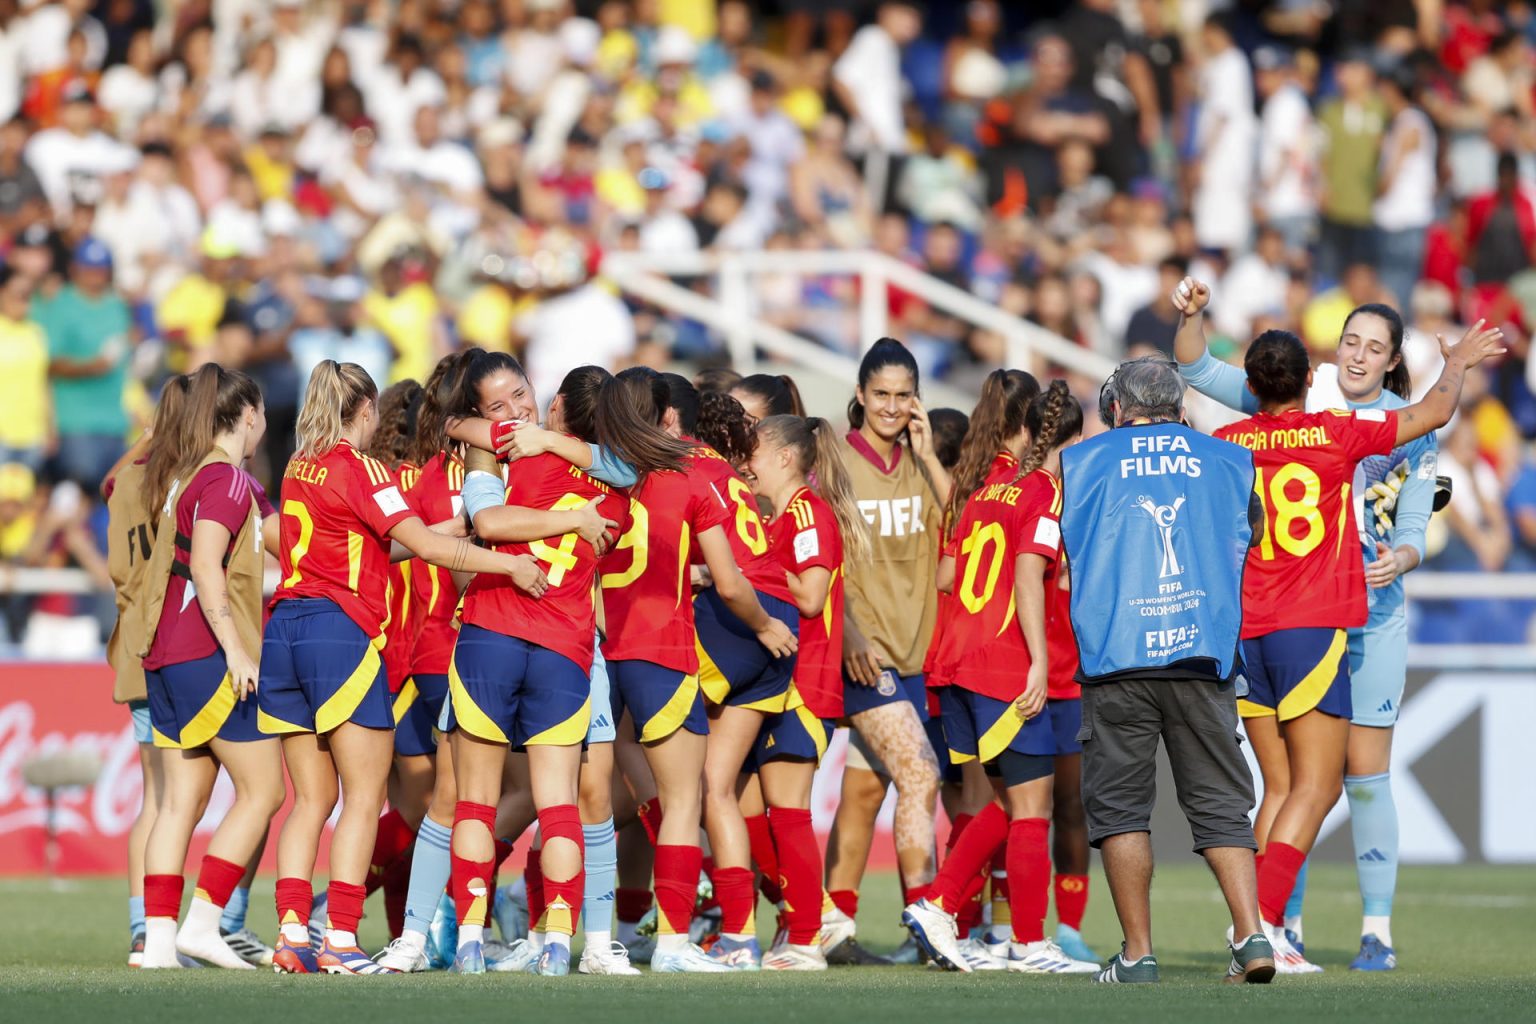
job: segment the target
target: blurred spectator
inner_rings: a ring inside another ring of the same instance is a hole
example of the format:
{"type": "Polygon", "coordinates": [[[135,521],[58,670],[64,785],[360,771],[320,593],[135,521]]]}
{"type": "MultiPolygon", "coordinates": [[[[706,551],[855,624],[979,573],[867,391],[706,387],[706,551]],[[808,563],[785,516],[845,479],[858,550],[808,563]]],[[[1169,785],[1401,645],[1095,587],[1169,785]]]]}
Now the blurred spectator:
{"type": "Polygon", "coordinates": [[[26,146],[25,158],[35,173],[56,214],[61,217],[69,213],[78,195],[91,196],[98,176],[113,168],[121,168],[131,160],[131,150],[94,126],[96,111],[94,96],[84,83],[72,82],[62,92],[58,126],[37,132],[26,146]]]}
{"type": "Polygon", "coordinates": [[[1426,114],[1414,104],[1414,83],[1411,70],[1401,65],[1381,78],[1379,92],[1389,120],[1382,144],[1377,197],[1373,205],[1373,217],[1379,232],[1377,246],[1381,280],[1399,308],[1407,306],[1414,285],[1423,273],[1427,231],[1436,218],[1435,197],[1437,182],[1435,129],[1426,114]]]}
{"type": "Polygon", "coordinates": [[[1201,247],[1225,250],[1240,250],[1249,244],[1251,232],[1251,189],[1253,178],[1253,149],[1257,128],[1254,109],[1252,76],[1247,57],[1235,44],[1226,18],[1214,15],[1206,20],[1201,36],[1206,58],[1200,72],[1200,103],[1195,142],[1195,159],[1189,167],[1194,179],[1192,207],[1196,237],[1201,247]]]}
{"type": "Polygon", "coordinates": [[[917,38],[922,28],[921,15],[914,4],[903,0],[880,0],[875,23],[861,28],[838,59],[833,71],[833,89],[852,120],[849,141],[853,152],[882,151],[889,154],[906,153],[907,146],[902,110],[901,49],[917,38]]]}
{"type": "Polygon", "coordinates": [[[1252,324],[1261,315],[1283,314],[1290,274],[1286,259],[1286,244],[1282,232],[1273,225],[1260,229],[1254,250],[1237,258],[1222,278],[1212,310],[1212,320],[1222,332],[1233,338],[1253,337],[1252,324]]]}
{"type": "Polygon", "coordinates": [[[1008,70],[997,54],[999,37],[1003,29],[1001,13],[996,0],[971,0],[965,6],[963,30],[951,39],[944,51],[944,126],[958,139],[970,144],[973,139],[985,104],[1002,94],[1008,82],[1008,70]]]}
{"type": "Polygon", "coordinates": [[[906,160],[896,191],[896,198],[922,224],[949,222],[968,232],[977,232],[982,228],[981,182],[970,154],[961,147],[951,145],[947,130],[938,122],[925,127],[923,149],[906,160]]]}
{"type": "Polygon", "coordinates": [[[855,247],[863,244],[870,238],[871,226],[870,203],[862,181],[852,163],[843,153],[844,127],[841,118],[830,114],[822,119],[803,158],[791,168],[791,192],[794,212],[801,222],[821,236],[824,241],[839,247],[855,247]]]}
{"type": "Polygon", "coordinates": [[[1391,297],[1384,293],[1377,275],[1369,263],[1357,263],[1346,267],[1338,285],[1317,295],[1308,302],[1302,315],[1301,336],[1312,352],[1325,356],[1337,349],[1340,335],[1350,312],[1361,305],[1374,302],[1392,302],[1391,297]]]}
{"type": "Polygon", "coordinates": [[[361,308],[369,323],[386,337],[394,353],[394,361],[386,379],[390,384],[405,380],[425,381],[437,362],[446,351],[446,340],[439,317],[439,302],[431,284],[431,275],[426,254],[416,249],[406,248],[397,251],[384,261],[378,271],[376,284],[362,299],[361,308]]]}
{"type": "Polygon", "coordinates": [[[1462,414],[1442,438],[1437,471],[1451,480],[1452,498],[1442,515],[1446,529],[1443,545],[1432,561],[1435,568],[1450,571],[1500,570],[1511,553],[1513,539],[1497,475],[1479,456],[1476,429],[1470,417],[1462,414]]]}
{"type": "Polygon", "coordinates": [[[1322,105],[1318,117],[1323,139],[1321,164],[1322,208],[1321,236],[1317,256],[1317,273],[1326,281],[1337,281],[1348,265],[1373,263],[1376,252],[1372,214],[1376,197],[1380,148],[1387,115],[1376,93],[1376,78],[1366,53],[1352,50],[1344,54],[1334,71],[1339,94],[1322,105]]]}
{"type": "Polygon", "coordinates": [[[1467,206],[1467,248],[1472,279],[1485,292],[1500,290],[1509,277],[1531,265],[1532,246],[1536,244],[1536,205],[1520,186],[1516,161],[1512,154],[1503,154],[1498,158],[1496,187],[1493,191],[1474,197],[1467,206]]]}
{"type": "Polygon", "coordinates": [[[44,458],[58,441],[49,388],[49,361],[48,340],[40,325],[33,321],[29,307],[33,285],[27,277],[13,268],[0,267],[0,411],[0,463],[16,463],[35,473],[41,468],[44,458]]]}
{"type": "Polygon", "coordinates": [[[1181,258],[1172,256],[1162,260],[1158,267],[1157,292],[1151,300],[1132,315],[1125,332],[1125,346],[1128,357],[1133,358],[1158,353],[1171,358],[1174,352],[1174,338],[1180,317],[1168,299],[1188,272],[1188,263],[1181,258]]]}
{"type": "Polygon", "coordinates": [[[1266,224],[1279,232],[1289,252],[1303,253],[1313,241],[1317,225],[1317,169],[1315,124],[1308,99],[1296,75],[1293,55],[1277,47],[1265,47],[1254,54],[1254,84],[1262,103],[1259,143],[1257,187],[1258,205],[1266,224]]]}

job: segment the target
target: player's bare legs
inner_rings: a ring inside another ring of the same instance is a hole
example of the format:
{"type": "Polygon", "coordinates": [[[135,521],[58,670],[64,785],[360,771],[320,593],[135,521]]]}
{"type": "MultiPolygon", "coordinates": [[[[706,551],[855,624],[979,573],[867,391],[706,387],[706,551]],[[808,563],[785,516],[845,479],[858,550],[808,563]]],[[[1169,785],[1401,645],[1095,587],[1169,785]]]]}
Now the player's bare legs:
{"type": "Polygon", "coordinates": [[[1305,852],[1310,850],[1323,820],[1341,795],[1350,723],[1345,719],[1314,710],[1307,712],[1284,724],[1281,731],[1290,765],[1290,789],[1269,830],[1269,843],[1285,843],[1305,852]]]}
{"type": "Polygon", "coordinates": [[[1291,789],[1291,769],[1286,745],[1281,736],[1277,716],[1269,715],[1242,719],[1243,726],[1260,768],[1263,785],[1263,796],[1255,818],[1254,833],[1261,855],[1267,845],[1273,824],[1291,789]]]}
{"type": "Polygon", "coordinates": [[[826,887],[829,893],[858,893],[872,847],[876,821],[887,791],[889,780],[863,768],[847,768],[844,773],[838,807],[827,843],[826,887]]]}
{"type": "Polygon", "coordinates": [[[143,889],[145,849],[149,835],[154,826],[164,787],[163,759],[165,752],[151,743],[137,744],[142,780],[141,806],[128,835],[128,869],[131,943],[130,966],[139,966],[142,960],[144,934],[143,889]]]}
{"type": "Polygon", "coordinates": [[[396,756],[393,771],[390,776],[389,801],[392,808],[398,811],[413,830],[419,826],[431,803],[435,787],[435,774],[434,758],[429,755],[396,756]]]}
{"type": "Polygon", "coordinates": [[[388,730],[369,728],[345,721],[326,737],[340,778],[343,807],[332,838],[330,853],[330,875],[333,886],[337,881],[360,885],[366,880],[389,770],[393,757],[393,734],[388,730]]]}
{"type": "Polygon", "coordinates": [[[711,954],[726,959],[742,949],[733,963],[756,965],[758,957],[755,935],[755,909],[757,898],[747,827],[739,801],[742,767],[759,734],[765,716],[761,711],[735,706],[710,707],[710,734],[707,741],[704,776],[704,821],[714,861],[715,894],[722,910],[721,939],[711,954]]]}
{"type": "Polygon", "coordinates": [[[913,889],[928,885],[935,875],[934,820],[939,782],[938,764],[916,710],[909,702],[898,701],[859,713],[852,718],[853,724],[889,773],[898,793],[892,831],[904,886],[913,889]]]}

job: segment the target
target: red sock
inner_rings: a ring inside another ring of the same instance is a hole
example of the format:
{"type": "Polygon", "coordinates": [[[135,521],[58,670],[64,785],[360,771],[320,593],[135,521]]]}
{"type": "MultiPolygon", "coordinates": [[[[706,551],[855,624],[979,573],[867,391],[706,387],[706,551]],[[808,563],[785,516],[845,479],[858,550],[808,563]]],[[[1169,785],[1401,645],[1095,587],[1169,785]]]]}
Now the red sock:
{"type": "Polygon", "coordinates": [[[275,889],[275,902],[279,925],[300,924],[307,926],[312,911],[313,901],[313,892],[311,880],[292,877],[277,878],[275,889]]]}
{"type": "Polygon", "coordinates": [[[914,886],[903,886],[903,897],[904,905],[909,905],[920,900],[928,897],[931,890],[931,883],[914,886]]]}
{"type": "MultiPolygon", "coordinates": [[[[494,861],[489,857],[483,860],[471,860],[457,853],[457,843],[451,842],[450,892],[454,902],[458,924],[483,926],[487,923],[491,900],[491,891],[494,881],[494,861]]],[[[459,833],[461,826],[467,830],[477,823],[485,827],[488,839],[494,827],[496,810],[494,806],[466,801],[460,801],[455,805],[454,832],[459,833]]]]}
{"type": "Polygon", "coordinates": [[[617,921],[628,924],[635,924],[642,920],[653,904],[652,895],[650,889],[617,888],[615,892],[615,908],[617,921]]]}
{"type": "Polygon", "coordinates": [[[637,812],[639,819],[653,847],[659,846],[659,834],[663,815],[661,806],[658,797],[638,804],[637,812]]]}
{"type": "Polygon", "coordinates": [[[957,913],[965,903],[965,894],[974,876],[980,874],[990,862],[996,850],[1006,842],[1008,825],[1006,814],[998,804],[990,803],[972,819],[950,852],[937,876],[929,887],[928,898],[942,909],[957,913]]]}
{"type": "Polygon", "coordinates": [[[245,867],[210,855],[205,855],[202,860],[194,894],[194,898],[199,898],[221,908],[226,906],[235,888],[237,888],[245,873],[245,867]]]}
{"type": "Polygon", "coordinates": [[[1265,856],[1264,852],[1259,852],[1255,854],[1255,870],[1256,874],[1261,871],[1265,856]]]}
{"type": "Polygon", "coordinates": [[[1307,856],[1304,852],[1288,844],[1271,841],[1267,847],[1262,869],[1258,874],[1257,882],[1259,907],[1264,921],[1276,926],[1283,926],[1285,906],[1295,885],[1296,877],[1307,856]]]}
{"type": "Polygon", "coordinates": [[[1057,873],[1055,877],[1054,884],[1055,901],[1058,923],[1079,931],[1087,904],[1089,879],[1087,875],[1065,874],[1057,873]]]}
{"type": "Polygon", "coordinates": [[[184,879],[182,875],[157,874],[144,876],[144,900],[146,917],[167,918],[178,919],[184,888],[184,879]]]}
{"type": "Polygon", "coordinates": [[[857,890],[835,890],[827,892],[828,896],[839,911],[850,918],[856,918],[859,904],[859,895],[857,890]]]}
{"type": "Polygon", "coordinates": [[[702,862],[702,852],[697,846],[663,845],[656,848],[654,871],[655,894],[658,907],[658,935],[688,934],[697,893],[698,880],[702,862]]]}
{"type": "Polygon", "coordinates": [[[1044,921],[1048,907],[1051,875],[1048,845],[1049,821],[1042,818],[1017,819],[1010,823],[1007,851],[1009,902],[1014,942],[1026,943],[1041,941],[1044,937],[1044,921]]]}
{"type": "Polygon", "coordinates": [[[363,914],[363,904],[366,897],[366,888],[362,885],[331,880],[328,888],[327,915],[327,929],[350,932],[355,934],[363,914]]]}
{"type": "Polygon", "coordinates": [[[538,842],[531,844],[526,857],[524,875],[525,895],[528,903],[530,928],[535,929],[542,918],[546,907],[546,895],[541,862],[542,849],[538,842]]]}
{"type": "Polygon", "coordinates": [[[957,916],[957,932],[962,938],[975,929],[980,922],[985,904],[982,897],[990,872],[989,870],[973,874],[961,896],[962,901],[961,908],[957,916]]]}
{"type": "Polygon", "coordinates": [[[383,884],[385,872],[400,857],[409,850],[414,842],[415,832],[396,809],[392,808],[378,819],[376,837],[370,862],[366,885],[367,892],[371,894],[383,884]]]}
{"type": "Polygon", "coordinates": [[[391,939],[399,937],[403,931],[406,906],[409,890],[409,883],[413,858],[411,850],[407,850],[405,854],[396,860],[385,872],[383,885],[386,919],[391,939]]]}
{"type": "Polygon", "coordinates": [[[722,912],[721,933],[727,935],[751,934],[755,931],[755,906],[757,897],[753,875],[750,869],[741,867],[716,868],[713,877],[715,894],[722,912]]]}
{"type": "Polygon", "coordinates": [[[540,811],[538,817],[546,853],[552,840],[562,839],[576,844],[576,871],[568,878],[556,881],[544,873],[545,908],[540,924],[539,931],[573,935],[583,901],[585,880],[584,865],[584,834],[577,805],[569,804],[550,807],[540,811]]]}
{"type": "Polygon", "coordinates": [[[752,859],[761,875],[760,889],[769,902],[777,904],[784,898],[780,882],[782,872],[776,848],[776,839],[767,814],[745,817],[752,859]]]}
{"type": "Polygon", "coordinates": [[[788,931],[788,942],[798,945],[809,945],[815,942],[821,923],[822,886],[822,857],[814,832],[811,812],[805,809],[773,808],[769,813],[775,847],[781,854],[782,887],[784,900],[783,922],[788,931]]]}
{"type": "Polygon", "coordinates": [[[514,840],[499,838],[495,842],[495,856],[493,860],[494,867],[493,876],[493,884],[502,866],[512,853],[514,849],[514,840]]]}

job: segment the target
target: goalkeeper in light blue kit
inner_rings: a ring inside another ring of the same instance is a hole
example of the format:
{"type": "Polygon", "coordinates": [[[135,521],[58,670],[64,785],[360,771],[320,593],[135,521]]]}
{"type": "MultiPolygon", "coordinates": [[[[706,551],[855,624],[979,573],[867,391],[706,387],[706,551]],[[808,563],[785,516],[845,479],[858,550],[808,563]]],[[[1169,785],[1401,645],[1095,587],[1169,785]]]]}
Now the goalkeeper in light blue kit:
{"type": "MultiPolygon", "coordinates": [[[[1398,867],[1398,818],[1390,784],[1391,739],[1405,685],[1407,644],[1406,601],[1401,575],[1419,566],[1424,554],[1425,529],[1436,502],[1437,441],[1432,434],[1360,463],[1353,488],[1369,587],[1370,617],[1364,629],[1351,629],[1348,635],[1353,707],[1345,779],[1363,910],[1361,948],[1350,969],[1382,972],[1396,968],[1389,923],[1398,867]]],[[[1378,303],[1355,308],[1344,324],[1334,364],[1316,368],[1307,409],[1396,409],[1409,405],[1410,382],[1402,351],[1404,328],[1398,311],[1378,303]]],[[[1221,403],[1251,415],[1258,407],[1241,368],[1220,362],[1202,349],[1176,352],[1182,374],[1193,388],[1221,403]]],[[[1302,945],[1301,908],[1305,885],[1305,866],[1286,909],[1286,926],[1299,950],[1302,945]]]]}

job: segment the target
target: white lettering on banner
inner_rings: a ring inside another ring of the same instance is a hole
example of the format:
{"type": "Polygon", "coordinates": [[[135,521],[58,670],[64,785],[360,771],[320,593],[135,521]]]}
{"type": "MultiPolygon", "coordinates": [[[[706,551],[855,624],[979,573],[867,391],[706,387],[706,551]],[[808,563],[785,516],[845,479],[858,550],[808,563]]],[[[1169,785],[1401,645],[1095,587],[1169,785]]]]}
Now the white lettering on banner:
{"type": "Polygon", "coordinates": [[[907,498],[859,500],[857,504],[861,515],[871,527],[877,528],[878,537],[898,537],[926,532],[923,522],[922,495],[915,495],[907,498]]]}
{"type": "Polygon", "coordinates": [[[1133,457],[1120,460],[1121,478],[1149,476],[1180,475],[1197,478],[1201,475],[1201,460],[1189,454],[1191,450],[1187,438],[1176,434],[1135,434],[1130,438],[1133,457]]]}

